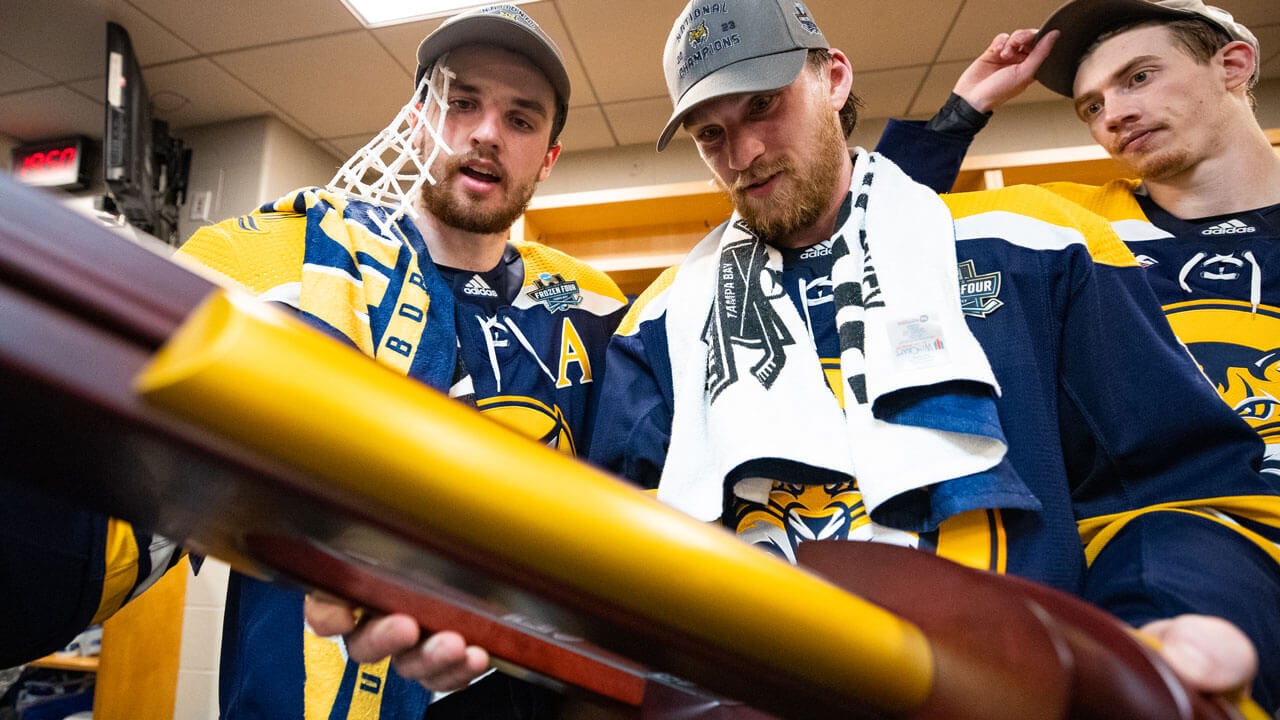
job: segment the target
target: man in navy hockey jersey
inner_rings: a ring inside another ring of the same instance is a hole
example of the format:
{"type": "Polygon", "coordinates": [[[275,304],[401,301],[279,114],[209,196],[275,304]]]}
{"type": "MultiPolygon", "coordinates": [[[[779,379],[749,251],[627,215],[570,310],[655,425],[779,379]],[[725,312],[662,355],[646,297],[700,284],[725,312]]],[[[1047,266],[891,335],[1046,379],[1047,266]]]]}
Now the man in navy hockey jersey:
{"type": "MultiPolygon", "coordinates": [[[[598,362],[627,301],[609,277],[547,246],[508,241],[508,231],[557,160],[571,90],[559,49],[531,18],[513,5],[494,5],[452,17],[425,39],[418,50],[418,103],[429,109],[407,125],[414,151],[436,160],[425,168],[435,179],[404,200],[408,214],[397,218],[388,209],[321,188],[298,190],[250,214],[197,231],[180,253],[247,286],[261,297],[294,306],[307,321],[354,344],[383,364],[474,404],[485,415],[573,455],[585,451],[598,362]],[[442,123],[429,138],[432,101],[448,105],[442,123]],[[405,303],[423,310],[406,320],[405,303]],[[453,153],[430,154],[444,143],[453,153]]],[[[432,693],[402,678],[383,661],[358,665],[339,637],[319,637],[305,626],[303,594],[233,574],[224,639],[221,690],[223,717],[303,717],[318,711],[326,717],[422,717],[432,693]]],[[[477,648],[466,648],[457,634],[444,632],[427,641],[428,652],[442,645],[469,674],[487,667],[487,656],[477,648]]],[[[500,689],[472,688],[471,693],[513,697],[533,690],[514,683],[500,689]]]]}
{"type": "Polygon", "coordinates": [[[1188,347],[1223,398],[1267,443],[1263,471],[1280,480],[1280,337],[1280,161],[1255,116],[1253,93],[1262,56],[1257,37],[1226,10],[1195,0],[1073,0],[1048,18],[1039,34],[1027,29],[1001,36],[961,77],[947,106],[930,124],[891,120],[881,145],[896,156],[929,157],[942,164],[955,161],[994,110],[1029,86],[1033,75],[1050,89],[1073,100],[1077,114],[1099,145],[1133,177],[1096,186],[1066,181],[1042,186],[1107,218],[1137,258],[1175,333],[1188,347]],[[1058,42],[1047,54],[1037,50],[1046,40],[1058,42]],[[944,118],[948,121],[943,132],[935,128],[944,118]]]}
{"type": "Polygon", "coordinates": [[[1280,628],[1274,609],[1280,596],[1280,496],[1257,470],[1262,448],[1249,428],[1221,404],[1164,322],[1132,256],[1104,219],[1047,191],[1028,187],[940,198],[905,179],[886,158],[844,148],[852,122],[849,59],[828,45],[802,3],[744,0],[686,9],[673,28],[664,62],[675,110],[658,143],[661,150],[679,128],[689,132],[706,164],[733,199],[736,213],[638,299],[609,347],[603,404],[615,410],[598,421],[590,457],[698,518],[722,523],[746,539],[790,558],[798,543],[819,539],[873,540],[914,546],[969,565],[1025,577],[1074,593],[1166,640],[1165,655],[1190,682],[1221,691],[1249,681],[1253,659],[1248,644],[1230,645],[1214,632],[1181,634],[1205,615],[1229,619],[1265,651],[1253,694],[1267,706],[1277,705],[1280,673],[1270,649],[1280,628]]]}

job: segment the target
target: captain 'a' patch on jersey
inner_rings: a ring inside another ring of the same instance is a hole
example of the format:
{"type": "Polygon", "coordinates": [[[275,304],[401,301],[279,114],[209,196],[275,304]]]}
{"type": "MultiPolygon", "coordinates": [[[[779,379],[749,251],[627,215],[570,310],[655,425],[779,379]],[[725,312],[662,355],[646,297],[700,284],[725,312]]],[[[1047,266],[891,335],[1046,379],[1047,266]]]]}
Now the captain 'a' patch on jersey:
{"type": "MultiPolygon", "coordinates": [[[[571,316],[550,314],[540,308],[522,311],[506,308],[493,315],[473,313],[459,317],[461,346],[476,389],[477,408],[489,418],[530,438],[572,455],[577,453],[575,434],[584,430],[586,389],[594,382],[589,338],[583,335],[571,316]]],[[[593,322],[587,316],[577,316],[579,322],[593,322]]],[[[605,335],[589,326],[597,335],[605,335]]]]}
{"type": "Polygon", "coordinates": [[[1224,300],[1204,300],[1172,304],[1165,307],[1166,315],[1175,334],[1183,341],[1224,400],[1261,436],[1268,447],[1263,471],[1280,476],[1280,308],[1260,305],[1255,312],[1248,302],[1224,300]]]}

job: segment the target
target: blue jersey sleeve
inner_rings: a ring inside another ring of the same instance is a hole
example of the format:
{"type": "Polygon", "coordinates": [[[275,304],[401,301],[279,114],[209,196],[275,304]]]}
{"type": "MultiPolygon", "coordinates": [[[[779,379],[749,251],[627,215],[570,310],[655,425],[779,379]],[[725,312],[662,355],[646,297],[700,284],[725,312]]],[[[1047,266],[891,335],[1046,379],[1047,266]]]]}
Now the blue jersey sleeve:
{"type": "Polygon", "coordinates": [[[0,504],[0,619],[0,667],[10,667],[28,662],[60,649],[85,628],[105,620],[156,581],[182,557],[181,552],[165,539],[140,530],[122,521],[80,508],[73,503],[44,493],[22,482],[0,481],[4,502],[0,504]]]}
{"type": "Polygon", "coordinates": [[[666,349],[665,325],[660,319],[640,323],[629,332],[623,330],[612,338],[606,354],[605,379],[600,388],[600,410],[595,422],[589,459],[593,463],[646,489],[657,489],[669,445],[673,407],[670,364],[666,349]]]}
{"type": "Polygon", "coordinates": [[[906,121],[890,119],[876,146],[876,151],[889,158],[914,180],[940,193],[949,192],[954,185],[973,137],[939,132],[928,128],[924,122],[906,121]]]}

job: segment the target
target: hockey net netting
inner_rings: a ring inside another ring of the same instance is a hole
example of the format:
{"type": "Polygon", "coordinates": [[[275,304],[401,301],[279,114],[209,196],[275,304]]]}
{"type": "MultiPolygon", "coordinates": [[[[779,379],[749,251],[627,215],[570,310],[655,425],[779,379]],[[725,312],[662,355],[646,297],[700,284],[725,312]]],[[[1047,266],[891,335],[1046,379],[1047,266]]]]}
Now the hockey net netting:
{"type": "Polygon", "coordinates": [[[452,75],[441,58],[423,78],[409,102],[402,108],[390,124],[346,161],[326,187],[330,191],[355,199],[387,207],[393,212],[377,222],[385,234],[405,214],[414,215],[413,200],[424,182],[437,183],[431,169],[440,153],[453,154],[442,136],[447,113],[449,85],[452,75]]]}

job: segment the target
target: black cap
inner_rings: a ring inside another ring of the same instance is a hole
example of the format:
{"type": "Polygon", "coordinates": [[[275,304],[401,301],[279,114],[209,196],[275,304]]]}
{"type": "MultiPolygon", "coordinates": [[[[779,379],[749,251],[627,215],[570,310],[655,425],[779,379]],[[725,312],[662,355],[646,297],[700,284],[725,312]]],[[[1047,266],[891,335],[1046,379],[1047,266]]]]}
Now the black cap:
{"type": "MultiPolygon", "coordinates": [[[[1072,97],[1075,78],[1081,61],[1099,37],[1113,30],[1149,21],[1170,21],[1192,19],[1208,22],[1224,31],[1233,39],[1248,42],[1258,55],[1259,47],[1257,39],[1246,27],[1236,22],[1231,14],[1217,7],[1206,5],[1199,0],[1071,0],[1057,9],[1042,26],[1035,40],[1055,29],[1061,32],[1050,54],[1036,73],[1036,79],[1051,90],[1067,97],[1072,97]]],[[[1254,80],[1259,70],[1255,66],[1254,80]]]]}

